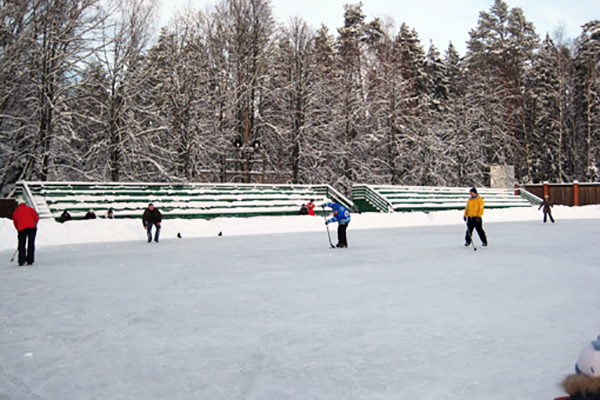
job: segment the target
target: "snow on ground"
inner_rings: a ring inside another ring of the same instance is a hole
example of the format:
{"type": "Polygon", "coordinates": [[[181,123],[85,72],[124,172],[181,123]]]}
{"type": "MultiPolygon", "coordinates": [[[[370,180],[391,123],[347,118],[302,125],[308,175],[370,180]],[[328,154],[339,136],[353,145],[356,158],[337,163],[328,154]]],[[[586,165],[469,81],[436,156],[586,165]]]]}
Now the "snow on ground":
{"type": "MultiPolygon", "coordinates": [[[[483,220],[491,247],[476,251],[463,247],[464,229],[461,212],[354,215],[348,233],[349,249],[329,249],[322,218],[303,216],[199,221],[165,220],[161,243],[147,244],[140,220],[40,222],[35,265],[22,268],[8,262],[16,245],[14,229],[8,219],[0,222],[0,399],[509,399],[552,399],[562,394],[558,384],[571,371],[580,349],[600,333],[600,206],[576,208],[554,207],[557,225],[543,225],[538,209],[487,210],[483,220]]],[[[331,225],[332,235],[335,244],[335,225],[331,225]]]]}
{"type": "MultiPolygon", "coordinates": [[[[166,239],[175,238],[179,232],[183,238],[192,238],[216,236],[220,232],[227,236],[240,235],[300,232],[322,232],[324,229],[322,217],[297,216],[276,216],[271,217],[237,218],[220,218],[209,220],[195,220],[191,219],[165,220],[161,232],[161,238],[166,239]]],[[[108,220],[101,218],[94,220],[75,220],[62,224],[49,220],[40,220],[36,242],[37,247],[52,245],[142,240],[147,236],[140,219],[124,219],[108,220]]],[[[421,212],[388,214],[380,213],[353,214],[351,230],[418,226],[463,225],[462,211],[446,211],[442,212],[425,213],[421,212]]],[[[540,221],[543,214],[535,207],[508,209],[490,209],[485,211],[484,223],[515,221],[540,221]]],[[[571,207],[555,206],[552,213],[559,219],[600,219],[600,206],[571,207]]],[[[17,235],[11,220],[0,218],[0,250],[17,249],[17,235]]]]}

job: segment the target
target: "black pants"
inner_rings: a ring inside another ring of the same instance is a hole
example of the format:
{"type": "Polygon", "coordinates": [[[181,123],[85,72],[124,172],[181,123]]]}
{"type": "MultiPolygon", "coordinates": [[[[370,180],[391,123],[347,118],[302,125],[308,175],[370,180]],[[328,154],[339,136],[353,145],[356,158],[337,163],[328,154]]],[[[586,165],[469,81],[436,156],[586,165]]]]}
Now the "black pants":
{"type": "Polygon", "coordinates": [[[554,223],[555,222],[550,212],[548,213],[544,213],[544,215],[543,222],[546,223],[547,221],[547,216],[549,217],[552,223],[554,223]]]}
{"type": "Polygon", "coordinates": [[[26,228],[18,232],[18,247],[19,251],[18,260],[19,265],[24,265],[26,261],[28,264],[33,264],[34,260],[35,244],[35,240],[37,228],[26,228]]]}
{"type": "Polygon", "coordinates": [[[338,227],[338,245],[339,247],[343,246],[346,247],[348,246],[347,241],[346,232],[348,225],[346,224],[339,224],[338,227]]]}
{"type": "Polygon", "coordinates": [[[471,244],[472,233],[475,228],[481,240],[482,244],[487,245],[487,238],[482,226],[482,219],[479,217],[477,221],[475,217],[468,217],[467,222],[466,243],[467,244],[471,244]]]}

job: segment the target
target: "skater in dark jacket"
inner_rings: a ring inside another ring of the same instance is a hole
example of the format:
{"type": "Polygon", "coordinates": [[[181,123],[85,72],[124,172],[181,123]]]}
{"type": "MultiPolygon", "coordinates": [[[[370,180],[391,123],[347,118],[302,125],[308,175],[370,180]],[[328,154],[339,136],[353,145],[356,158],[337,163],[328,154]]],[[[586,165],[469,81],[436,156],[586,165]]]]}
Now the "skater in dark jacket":
{"type": "Polygon", "coordinates": [[[345,248],[348,247],[347,239],[346,235],[346,231],[351,219],[350,214],[346,208],[339,204],[330,202],[323,204],[323,207],[327,206],[331,208],[334,213],[330,219],[326,220],[326,224],[338,222],[338,243],[335,247],[341,247],[345,248]]]}
{"type": "Polygon", "coordinates": [[[562,387],[569,396],[558,398],[554,400],[600,400],[600,334],[597,339],[593,341],[583,348],[576,363],[575,367],[576,373],[566,377],[561,384],[562,387]]]}
{"type": "Polygon", "coordinates": [[[148,207],[143,214],[143,226],[147,231],[148,243],[152,242],[152,226],[156,226],[156,233],[155,231],[154,241],[157,242],[159,241],[160,230],[161,226],[162,216],[159,210],[155,208],[151,202],[148,207]]]}
{"type": "Polygon", "coordinates": [[[543,201],[539,207],[538,210],[542,208],[543,206],[543,215],[544,213],[543,221],[544,225],[547,221],[548,216],[553,224],[555,223],[551,213],[551,209],[553,205],[549,200],[549,196],[545,195],[543,201]]]}
{"type": "Polygon", "coordinates": [[[28,206],[23,202],[21,202],[13,214],[13,223],[18,232],[18,262],[19,266],[23,266],[26,262],[28,266],[34,264],[35,240],[37,229],[37,224],[39,221],[39,217],[36,211],[32,208],[28,206]]]}

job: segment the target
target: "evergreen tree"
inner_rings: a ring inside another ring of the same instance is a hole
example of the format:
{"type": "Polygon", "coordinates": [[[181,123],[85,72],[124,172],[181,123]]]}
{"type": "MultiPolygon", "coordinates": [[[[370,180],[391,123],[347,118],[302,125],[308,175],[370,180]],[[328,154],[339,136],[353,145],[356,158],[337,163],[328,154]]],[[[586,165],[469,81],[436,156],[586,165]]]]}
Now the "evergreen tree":
{"type": "Polygon", "coordinates": [[[227,147],[224,152],[234,150],[237,157],[244,160],[238,166],[241,180],[249,183],[252,167],[252,155],[251,144],[260,141],[263,155],[268,159],[270,154],[276,154],[271,147],[277,145],[270,140],[267,122],[264,118],[264,105],[274,44],[275,25],[273,20],[271,6],[269,0],[225,0],[216,6],[215,11],[211,16],[212,21],[211,34],[208,45],[216,58],[217,76],[222,80],[214,84],[223,86],[219,90],[220,97],[217,101],[222,109],[220,113],[225,120],[220,124],[227,143],[240,143],[239,147],[227,147]]]}
{"type": "Polygon", "coordinates": [[[599,177],[598,165],[600,153],[600,20],[595,20],[583,25],[583,31],[578,40],[574,61],[575,96],[574,103],[576,119],[576,131],[580,136],[577,142],[581,157],[578,164],[578,174],[584,181],[597,181],[599,177]]]}
{"type": "Polygon", "coordinates": [[[270,99],[267,112],[270,113],[268,119],[277,130],[278,139],[276,141],[279,146],[278,152],[283,155],[288,155],[287,160],[283,159],[277,167],[281,170],[291,171],[291,183],[305,183],[310,181],[311,171],[306,168],[307,160],[308,142],[314,139],[314,131],[309,116],[313,111],[315,101],[314,82],[314,33],[302,19],[294,18],[285,26],[281,30],[269,87],[270,99]]]}
{"type": "Polygon", "coordinates": [[[484,182],[485,159],[481,144],[480,136],[471,130],[474,116],[467,104],[468,93],[467,88],[468,77],[464,68],[464,64],[454,46],[450,43],[444,57],[444,73],[447,84],[447,91],[448,99],[443,113],[441,117],[442,124],[442,131],[445,136],[444,142],[447,147],[447,183],[454,186],[481,186],[484,182]]]}
{"type": "Polygon", "coordinates": [[[525,123],[525,90],[523,80],[527,68],[533,60],[533,55],[539,41],[532,24],[527,22],[520,8],[509,9],[508,5],[501,0],[495,0],[489,12],[481,12],[477,28],[471,30],[466,61],[470,76],[469,105],[477,110],[472,129],[482,135],[486,147],[488,164],[513,165],[519,177],[526,176],[531,167],[532,159],[530,149],[531,139],[525,123]]]}
{"type": "Polygon", "coordinates": [[[548,35],[543,42],[540,51],[535,60],[532,68],[528,75],[527,83],[529,96],[528,103],[528,117],[533,138],[534,150],[534,162],[529,177],[532,182],[541,182],[545,181],[562,182],[562,155],[564,128],[561,115],[564,111],[564,105],[562,101],[562,96],[559,65],[560,59],[559,51],[548,35]]]}

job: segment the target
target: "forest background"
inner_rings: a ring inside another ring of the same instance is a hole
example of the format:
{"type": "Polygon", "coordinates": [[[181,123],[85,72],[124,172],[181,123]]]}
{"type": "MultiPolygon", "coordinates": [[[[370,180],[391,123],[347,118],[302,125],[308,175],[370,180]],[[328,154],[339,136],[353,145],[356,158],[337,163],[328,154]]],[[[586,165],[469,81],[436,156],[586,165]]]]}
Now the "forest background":
{"type": "Polygon", "coordinates": [[[488,186],[490,166],[514,166],[517,181],[524,183],[577,181],[598,181],[600,173],[600,20],[592,20],[582,26],[580,36],[569,41],[558,31],[541,39],[520,8],[495,0],[488,11],[481,11],[476,26],[470,31],[466,54],[462,58],[452,44],[442,52],[431,42],[426,52],[415,30],[404,23],[398,28],[390,18],[367,20],[360,3],[344,6],[344,24],[333,32],[326,26],[314,28],[297,16],[282,24],[274,20],[270,0],[224,0],[203,11],[187,8],[158,30],[156,0],[0,0],[0,197],[9,194],[18,180],[197,182],[257,181],[279,183],[330,184],[348,195],[353,183],[440,186],[488,186]]]}

